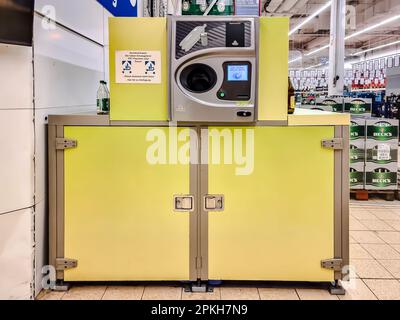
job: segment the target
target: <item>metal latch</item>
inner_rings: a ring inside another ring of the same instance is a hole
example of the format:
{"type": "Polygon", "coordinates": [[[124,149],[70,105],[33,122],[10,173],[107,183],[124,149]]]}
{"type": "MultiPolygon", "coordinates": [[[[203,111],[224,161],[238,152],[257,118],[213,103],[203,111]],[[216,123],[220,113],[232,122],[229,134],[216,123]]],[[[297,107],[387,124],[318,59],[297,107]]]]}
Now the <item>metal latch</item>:
{"type": "Polygon", "coordinates": [[[190,195],[175,195],[174,198],[174,211],[179,212],[185,212],[189,211],[190,212],[194,211],[194,196],[190,195]]]}
{"type": "Polygon", "coordinates": [[[224,211],[224,196],[222,195],[206,195],[204,198],[204,210],[207,211],[224,211]]]}
{"type": "Polygon", "coordinates": [[[336,271],[342,271],[342,267],[343,261],[342,259],[329,259],[321,261],[321,267],[325,269],[328,269],[336,271]]]}
{"type": "Polygon", "coordinates": [[[61,271],[74,268],[77,268],[78,264],[78,261],[74,259],[70,259],[64,258],[65,259],[60,258],[58,259],[56,259],[56,270],[61,271]]]}
{"type": "Polygon", "coordinates": [[[322,147],[337,150],[341,150],[344,148],[343,143],[343,139],[341,138],[335,138],[331,139],[328,139],[322,140],[322,147]]]}
{"type": "Polygon", "coordinates": [[[56,150],[63,150],[67,149],[76,148],[77,146],[77,140],[75,140],[64,138],[57,138],[56,141],[56,150]]]}

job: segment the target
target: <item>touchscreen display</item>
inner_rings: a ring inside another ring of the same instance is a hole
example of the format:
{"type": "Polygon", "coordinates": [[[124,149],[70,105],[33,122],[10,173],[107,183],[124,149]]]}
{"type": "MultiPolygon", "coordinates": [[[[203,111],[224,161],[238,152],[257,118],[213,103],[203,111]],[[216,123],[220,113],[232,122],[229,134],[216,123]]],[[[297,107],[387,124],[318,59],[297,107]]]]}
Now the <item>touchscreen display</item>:
{"type": "Polygon", "coordinates": [[[229,65],[227,66],[228,70],[228,81],[248,81],[248,65],[229,65]]]}

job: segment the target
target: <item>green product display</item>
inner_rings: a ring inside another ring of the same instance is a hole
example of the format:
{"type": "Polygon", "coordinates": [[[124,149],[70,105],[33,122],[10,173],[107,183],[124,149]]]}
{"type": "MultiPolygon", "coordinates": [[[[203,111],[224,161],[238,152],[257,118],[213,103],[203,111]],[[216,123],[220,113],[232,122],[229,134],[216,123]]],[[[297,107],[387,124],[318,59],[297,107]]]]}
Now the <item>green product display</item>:
{"type": "Polygon", "coordinates": [[[345,112],[348,112],[355,115],[358,115],[371,114],[372,104],[365,101],[361,99],[354,99],[350,101],[345,101],[345,112]]]}
{"type": "Polygon", "coordinates": [[[394,139],[398,139],[398,119],[397,121],[396,119],[397,123],[393,123],[393,120],[385,119],[386,120],[381,120],[375,121],[367,120],[367,137],[368,139],[372,139],[378,141],[388,141],[394,139]]]}
{"type": "Polygon", "coordinates": [[[316,104],[320,109],[324,111],[335,112],[343,112],[344,107],[343,104],[343,97],[333,97],[323,98],[318,97],[316,100],[316,104]]]}
{"type": "Polygon", "coordinates": [[[351,167],[350,170],[350,177],[349,175],[350,185],[351,189],[356,189],[363,188],[364,186],[364,172],[363,168],[360,170],[354,169],[356,168],[351,167]]]}
{"type": "Polygon", "coordinates": [[[365,150],[362,146],[358,146],[354,144],[350,144],[350,163],[364,163],[365,157],[365,150]]]}
{"type": "Polygon", "coordinates": [[[384,145],[385,149],[387,148],[387,150],[382,150],[381,145],[376,145],[372,148],[368,148],[366,152],[366,161],[369,162],[376,164],[382,164],[397,163],[398,154],[398,151],[396,147],[394,148],[389,145],[384,145]]]}
{"type": "MultiPolygon", "coordinates": [[[[182,15],[203,15],[208,7],[214,0],[182,0],[182,15]]],[[[219,15],[226,16],[234,14],[234,6],[232,0],[218,0],[213,6],[207,15],[219,15]]]]}
{"type": "Polygon", "coordinates": [[[366,172],[366,185],[368,186],[372,186],[377,188],[381,188],[396,187],[397,185],[397,172],[393,172],[386,168],[378,168],[374,170],[366,172]]]}
{"type": "Polygon", "coordinates": [[[365,120],[363,119],[353,119],[351,120],[350,133],[350,138],[351,140],[364,139],[365,137],[365,120]]]}

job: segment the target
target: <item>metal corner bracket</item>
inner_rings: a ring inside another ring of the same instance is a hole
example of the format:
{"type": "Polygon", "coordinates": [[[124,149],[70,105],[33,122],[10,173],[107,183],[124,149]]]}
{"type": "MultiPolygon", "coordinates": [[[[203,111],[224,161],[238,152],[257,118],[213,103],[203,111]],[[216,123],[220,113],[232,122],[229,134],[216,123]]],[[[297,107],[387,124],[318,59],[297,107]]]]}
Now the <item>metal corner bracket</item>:
{"type": "Polygon", "coordinates": [[[56,150],[62,150],[76,148],[77,146],[77,140],[70,139],[64,138],[56,138],[56,150]]]}
{"type": "Polygon", "coordinates": [[[325,148],[336,150],[342,150],[344,149],[344,145],[343,138],[334,138],[330,139],[326,139],[322,140],[322,147],[325,148]]]}
{"type": "Polygon", "coordinates": [[[78,264],[78,261],[74,259],[61,258],[57,258],[59,259],[56,259],[56,270],[59,271],[63,271],[69,269],[77,268],[78,264]]]}
{"type": "Polygon", "coordinates": [[[326,260],[322,260],[321,262],[321,266],[322,268],[337,271],[342,271],[343,260],[341,259],[328,259],[326,260]]]}

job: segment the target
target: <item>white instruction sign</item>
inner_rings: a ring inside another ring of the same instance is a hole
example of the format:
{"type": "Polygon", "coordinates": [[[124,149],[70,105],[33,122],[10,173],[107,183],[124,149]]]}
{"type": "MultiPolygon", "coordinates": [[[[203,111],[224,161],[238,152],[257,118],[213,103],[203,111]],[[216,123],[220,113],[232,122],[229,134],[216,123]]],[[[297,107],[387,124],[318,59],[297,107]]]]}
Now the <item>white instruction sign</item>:
{"type": "Polygon", "coordinates": [[[161,61],[161,51],[116,51],[116,83],[147,84],[161,84],[161,74],[162,70],[161,61]]]}
{"type": "Polygon", "coordinates": [[[380,161],[386,161],[391,160],[390,152],[391,150],[390,145],[386,144],[380,144],[378,145],[377,156],[377,160],[380,161]]]}

